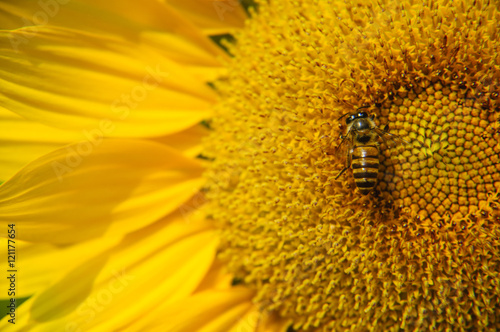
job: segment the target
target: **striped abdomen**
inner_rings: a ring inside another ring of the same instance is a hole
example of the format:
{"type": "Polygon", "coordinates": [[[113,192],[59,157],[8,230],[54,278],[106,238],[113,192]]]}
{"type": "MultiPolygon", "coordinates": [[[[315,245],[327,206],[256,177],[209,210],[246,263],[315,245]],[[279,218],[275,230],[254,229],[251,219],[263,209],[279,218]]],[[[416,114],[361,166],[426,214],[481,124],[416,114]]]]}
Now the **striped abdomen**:
{"type": "Polygon", "coordinates": [[[376,186],[379,166],[379,151],[377,146],[373,145],[360,145],[353,148],[351,165],[355,182],[358,188],[363,195],[367,194],[376,186]]]}

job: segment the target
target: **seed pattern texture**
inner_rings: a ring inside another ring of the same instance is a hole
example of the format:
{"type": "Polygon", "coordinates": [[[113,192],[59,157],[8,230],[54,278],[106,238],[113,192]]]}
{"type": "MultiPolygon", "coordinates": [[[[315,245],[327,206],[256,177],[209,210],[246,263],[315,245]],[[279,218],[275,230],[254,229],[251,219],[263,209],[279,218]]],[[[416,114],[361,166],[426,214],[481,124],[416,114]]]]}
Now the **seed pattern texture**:
{"type": "Polygon", "coordinates": [[[273,0],[259,2],[259,11],[253,13],[244,30],[236,36],[236,44],[226,44],[233,55],[226,78],[215,83],[220,98],[203,153],[207,160],[206,180],[207,214],[221,229],[220,257],[240,282],[258,291],[254,301],[265,312],[274,312],[289,320],[293,329],[304,331],[457,331],[496,330],[500,328],[500,176],[499,29],[500,13],[496,4],[485,1],[382,1],[273,0]],[[335,180],[344,163],[343,157],[334,153],[346,128],[338,117],[359,107],[376,116],[375,121],[381,129],[388,123],[389,132],[400,136],[408,143],[393,147],[380,143],[380,165],[376,190],[365,196],[357,190],[351,169],[335,180]]]}

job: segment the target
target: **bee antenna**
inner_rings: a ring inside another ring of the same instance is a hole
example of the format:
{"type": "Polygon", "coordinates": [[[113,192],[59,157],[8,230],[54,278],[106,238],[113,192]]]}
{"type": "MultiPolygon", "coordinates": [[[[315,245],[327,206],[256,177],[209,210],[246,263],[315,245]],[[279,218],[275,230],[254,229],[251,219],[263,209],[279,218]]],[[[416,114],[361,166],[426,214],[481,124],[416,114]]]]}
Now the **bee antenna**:
{"type": "Polygon", "coordinates": [[[349,112],[342,115],[342,116],[337,119],[339,120],[348,115],[352,113],[349,112]]]}
{"type": "MultiPolygon", "coordinates": [[[[367,105],[360,107],[356,109],[356,111],[362,109],[371,107],[369,106],[371,105],[367,105]]],[[[339,120],[348,115],[352,114],[353,113],[349,112],[342,115],[342,116],[337,119],[339,120]]]]}
{"type": "Polygon", "coordinates": [[[361,107],[360,107],[355,110],[358,110],[368,108],[370,107],[370,105],[366,105],[361,107]]]}

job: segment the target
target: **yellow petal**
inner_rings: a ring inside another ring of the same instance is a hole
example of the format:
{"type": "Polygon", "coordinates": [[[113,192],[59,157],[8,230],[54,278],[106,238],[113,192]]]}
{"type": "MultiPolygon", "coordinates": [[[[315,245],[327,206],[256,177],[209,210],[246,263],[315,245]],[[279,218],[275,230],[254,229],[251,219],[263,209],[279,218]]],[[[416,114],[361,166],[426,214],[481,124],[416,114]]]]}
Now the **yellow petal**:
{"type": "MultiPolygon", "coordinates": [[[[45,25],[49,26],[64,27],[74,30],[89,32],[96,35],[131,41],[137,46],[141,45],[153,48],[162,55],[172,57],[171,59],[190,65],[221,66],[216,57],[225,57],[224,52],[203,35],[198,28],[171,8],[163,5],[158,0],[144,0],[139,2],[132,0],[112,0],[108,1],[90,0],[80,1],[76,0],[66,1],[41,1],[16,0],[0,2],[0,14],[3,10],[8,22],[0,26],[10,29],[32,26],[33,36],[29,40],[37,36],[41,27],[45,25]]],[[[21,46],[25,43],[13,37],[13,46],[21,46]]]]}
{"type": "MultiPolygon", "coordinates": [[[[214,259],[218,240],[213,231],[208,230],[209,224],[197,222],[187,225],[178,212],[171,218],[129,235],[121,244],[106,253],[97,256],[74,270],[45,291],[21,306],[18,313],[19,317],[29,317],[29,321],[25,319],[20,326],[32,326],[31,331],[76,331],[80,329],[87,331],[115,331],[136,321],[161,304],[173,302],[185,298],[195,289],[214,259]]],[[[5,320],[0,325],[9,330],[5,320]]]]}
{"type": "Polygon", "coordinates": [[[0,98],[1,107],[17,113],[25,118],[59,128],[75,130],[85,133],[95,131],[106,136],[131,137],[159,136],[177,132],[189,127],[210,116],[210,108],[215,100],[215,93],[204,83],[194,78],[181,66],[153,52],[126,41],[120,41],[60,28],[38,27],[35,39],[28,28],[12,31],[0,31],[0,60],[2,92],[0,98]],[[11,38],[20,38],[28,41],[16,50],[11,44],[11,38]]]}
{"type": "Polygon", "coordinates": [[[207,82],[212,82],[216,80],[221,77],[223,77],[227,75],[227,68],[213,67],[191,66],[185,68],[188,72],[190,74],[194,77],[202,81],[207,82]]]}
{"type": "Polygon", "coordinates": [[[154,330],[174,332],[211,331],[217,332],[222,331],[229,331],[245,314],[252,306],[251,299],[254,293],[250,290],[242,287],[234,287],[227,290],[208,290],[204,292],[198,293],[182,301],[166,306],[160,309],[156,318],[150,319],[149,324],[145,330],[156,329],[154,330]]]}
{"type": "MultiPolygon", "coordinates": [[[[19,27],[19,17],[16,16],[11,13],[5,12],[0,9],[0,25],[0,30],[14,29],[19,27]]],[[[0,7],[1,8],[2,4],[0,7]]]]}
{"type": "MultiPolygon", "coordinates": [[[[64,274],[91,258],[105,251],[119,242],[120,238],[105,237],[68,246],[58,246],[46,243],[31,243],[22,241],[15,239],[16,255],[16,264],[22,277],[22,279],[16,292],[16,298],[21,298],[30,296],[46,287],[58,279],[64,274]]],[[[8,282],[6,278],[0,278],[0,287],[7,290],[8,282]]],[[[3,246],[7,248],[7,239],[2,239],[3,246]]],[[[7,293],[0,295],[3,299],[8,298],[7,293]]],[[[6,253],[1,255],[6,257],[2,261],[7,261],[6,253]]],[[[22,229],[17,229],[18,232],[22,232],[22,229]]]]}
{"type": "MultiPolygon", "coordinates": [[[[251,301],[248,300],[247,302],[236,305],[226,309],[226,310],[204,325],[200,327],[198,331],[203,332],[233,331],[240,331],[244,329],[247,331],[252,331],[252,327],[255,326],[253,320],[247,321],[241,321],[247,317],[246,315],[252,306],[251,301]]],[[[180,329],[182,331],[192,331],[189,327],[185,327],[180,329]]]]}
{"type": "Polygon", "coordinates": [[[202,147],[201,142],[204,137],[208,135],[209,131],[206,127],[200,124],[194,126],[178,133],[153,139],[155,141],[169,146],[181,152],[185,155],[190,157],[194,157],[200,154],[202,147]]]}
{"type": "Polygon", "coordinates": [[[204,31],[207,35],[211,35],[228,33],[237,28],[242,28],[247,15],[238,0],[169,0],[164,2],[179,11],[179,13],[193,22],[204,31]]]}
{"type": "MultiPolygon", "coordinates": [[[[32,162],[0,187],[0,220],[15,224],[22,230],[17,237],[22,240],[55,243],[70,243],[87,240],[102,236],[119,236],[149,224],[177,208],[198,190],[203,181],[200,177],[202,170],[199,163],[183,156],[173,149],[155,142],[123,139],[110,139],[99,141],[82,141],[57,150],[32,162]]],[[[1,234],[5,236],[7,230],[1,230],[1,234]]]]}
{"type": "Polygon", "coordinates": [[[238,321],[228,332],[234,332],[245,331],[252,332],[256,331],[261,320],[264,314],[260,313],[256,306],[252,306],[238,321]]]}
{"type": "MultiPolygon", "coordinates": [[[[257,327],[256,332],[284,332],[288,331],[288,328],[292,326],[293,322],[291,320],[282,318],[275,313],[271,314],[265,313],[260,313],[259,317],[259,321],[257,327]]],[[[258,310],[256,307],[254,310],[258,310]]]]}
{"type": "Polygon", "coordinates": [[[212,289],[225,290],[230,289],[234,276],[226,271],[227,269],[223,262],[215,260],[213,264],[203,280],[195,291],[195,293],[201,292],[212,289]]]}
{"type": "Polygon", "coordinates": [[[29,162],[47,153],[72,142],[81,140],[86,138],[83,134],[78,132],[71,132],[46,126],[26,119],[14,113],[0,108],[0,182],[4,182],[29,162]]]}

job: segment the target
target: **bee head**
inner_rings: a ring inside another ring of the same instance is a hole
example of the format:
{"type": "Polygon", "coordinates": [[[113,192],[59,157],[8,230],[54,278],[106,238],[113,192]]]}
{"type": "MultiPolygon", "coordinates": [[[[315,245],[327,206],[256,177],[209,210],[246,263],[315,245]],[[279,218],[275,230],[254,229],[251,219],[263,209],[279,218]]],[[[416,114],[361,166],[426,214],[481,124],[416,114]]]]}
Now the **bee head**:
{"type": "Polygon", "coordinates": [[[360,112],[352,114],[346,118],[346,124],[348,125],[354,121],[354,120],[359,119],[368,118],[368,114],[365,112],[360,112]]]}
{"type": "Polygon", "coordinates": [[[349,117],[347,117],[345,121],[348,126],[352,121],[354,121],[356,118],[356,114],[354,114],[350,115],[349,117]]]}

